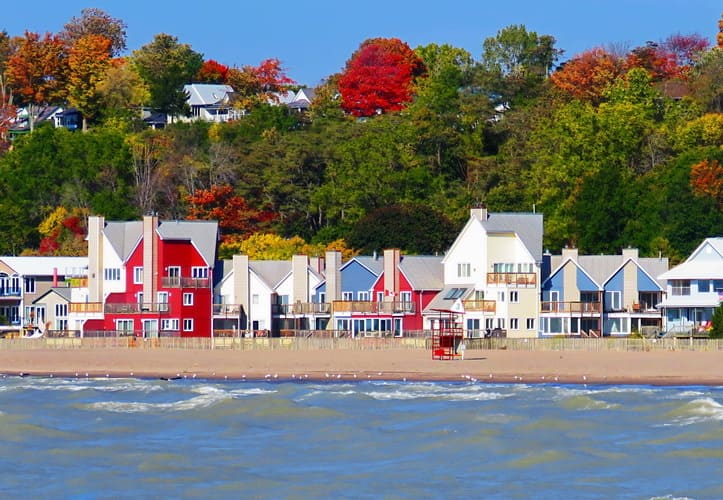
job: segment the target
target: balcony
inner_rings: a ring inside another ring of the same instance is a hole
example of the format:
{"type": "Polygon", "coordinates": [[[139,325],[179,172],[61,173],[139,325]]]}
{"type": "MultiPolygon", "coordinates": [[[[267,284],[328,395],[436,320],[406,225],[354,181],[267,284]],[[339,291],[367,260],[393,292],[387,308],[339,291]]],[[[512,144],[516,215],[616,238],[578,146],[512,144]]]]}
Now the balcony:
{"type": "Polygon", "coordinates": [[[88,278],[86,277],[78,278],[80,277],[75,277],[73,278],[67,278],[66,281],[68,287],[75,288],[87,288],[88,286],[88,278]]]}
{"type": "Polygon", "coordinates": [[[213,314],[217,316],[238,316],[241,311],[241,304],[213,304],[213,314]]]}
{"type": "Polygon", "coordinates": [[[306,303],[299,302],[292,304],[272,304],[272,314],[277,315],[294,315],[305,314],[309,315],[318,314],[329,314],[332,305],[328,303],[306,303]]]}
{"type": "Polygon", "coordinates": [[[537,277],[536,273],[487,273],[487,284],[490,285],[517,287],[535,287],[537,284],[537,277]]]}
{"type": "Polygon", "coordinates": [[[5,297],[20,297],[22,294],[22,289],[18,287],[4,287],[0,288],[0,298],[5,297]]]}
{"type": "Polygon", "coordinates": [[[464,310],[467,312],[479,312],[490,313],[494,314],[496,311],[496,300],[477,300],[471,299],[469,300],[464,300],[463,303],[464,310]]]}
{"type": "Polygon", "coordinates": [[[71,302],[69,305],[69,312],[72,313],[82,314],[93,313],[103,313],[103,304],[100,302],[89,302],[75,303],[71,302]]]}
{"type": "Polygon", "coordinates": [[[153,313],[166,314],[170,312],[170,305],[167,303],[106,303],[103,311],[107,314],[130,314],[153,313]]]}
{"type": "Polygon", "coordinates": [[[541,302],[541,312],[546,313],[582,314],[599,314],[602,310],[602,304],[599,302],[586,302],[573,301],[569,302],[541,302]]]}
{"type": "Polygon", "coordinates": [[[398,313],[413,314],[415,311],[415,305],[413,302],[391,301],[374,302],[370,301],[333,301],[333,312],[340,312],[358,313],[369,314],[391,314],[398,313]]]}
{"type": "Polygon", "coordinates": [[[210,288],[210,279],[208,278],[175,277],[162,277],[161,286],[164,288],[210,288]]]}

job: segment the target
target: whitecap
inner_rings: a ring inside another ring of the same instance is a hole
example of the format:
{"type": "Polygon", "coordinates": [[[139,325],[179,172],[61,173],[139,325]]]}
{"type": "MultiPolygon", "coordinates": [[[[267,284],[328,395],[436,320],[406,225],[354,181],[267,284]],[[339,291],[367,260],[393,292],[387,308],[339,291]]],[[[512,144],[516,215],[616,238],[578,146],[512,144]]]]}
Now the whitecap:
{"type": "Polygon", "coordinates": [[[689,425],[697,423],[715,421],[723,421],[723,405],[711,398],[706,397],[692,400],[683,405],[677,410],[672,411],[668,415],[672,423],[682,425],[689,425]]]}

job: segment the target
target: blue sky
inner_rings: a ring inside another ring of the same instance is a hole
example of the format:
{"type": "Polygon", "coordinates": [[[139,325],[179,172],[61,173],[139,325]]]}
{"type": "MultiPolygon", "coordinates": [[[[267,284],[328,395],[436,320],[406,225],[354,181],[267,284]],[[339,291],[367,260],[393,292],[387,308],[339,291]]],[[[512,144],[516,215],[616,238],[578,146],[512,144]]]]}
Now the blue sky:
{"type": "Polygon", "coordinates": [[[431,43],[448,44],[468,50],[476,60],[480,58],[484,39],[513,24],[522,24],[530,31],[555,36],[558,48],[566,50],[563,59],[590,48],[614,43],[634,47],[651,40],[659,41],[674,33],[699,33],[713,42],[723,7],[720,0],[462,0],[445,2],[394,0],[365,0],[349,2],[322,0],[292,2],[281,0],[266,2],[234,0],[222,0],[189,2],[185,0],[98,0],[92,3],[75,0],[27,0],[31,8],[5,8],[0,17],[0,28],[12,35],[21,35],[26,29],[42,33],[60,31],[65,23],[87,6],[100,8],[127,23],[128,49],[132,51],[151,41],[156,33],[169,33],[209,58],[231,66],[256,65],[265,59],[273,57],[280,59],[289,76],[299,83],[314,86],[326,77],[341,70],[362,41],[374,37],[394,37],[402,39],[413,48],[431,43]]]}

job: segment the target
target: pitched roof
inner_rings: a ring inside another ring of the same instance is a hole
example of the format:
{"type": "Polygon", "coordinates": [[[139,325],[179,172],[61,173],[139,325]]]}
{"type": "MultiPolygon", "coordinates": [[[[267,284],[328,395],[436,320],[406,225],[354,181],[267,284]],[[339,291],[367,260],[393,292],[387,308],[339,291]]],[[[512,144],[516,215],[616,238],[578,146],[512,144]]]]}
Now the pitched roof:
{"type": "Polygon", "coordinates": [[[369,270],[373,274],[378,277],[383,271],[383,256],[356,256],[343,265],[342,264],[342,269],[348,265],[353,261],[357,262],[369,270]]]}
{"type": "Polygon", "coordinates": [[[717,253],[720,262],[723,262],[723,237],[706,238],[691,254],[685,261],[672,269],[659,275],[658,279],[662,280],[681,279],[723,279],[723,265],[711,265],[711,259],[706,259],[698,260],[697,257],[704,248],[709,248],[713,252],[717,253]]]}
{"type": "Polygon", "coordinates": [[[58,294],[62,298],[68,302],[71,302],[72,298],[72,289],[69,287],[53,287],[48,290],[34,300],[33,299],[33,304],[42,303],[41,301],[50,294],[53,293],[58,294]]]}
{"type": "Polygon", "coordinates": [[[530,253],[537,262],[541,262],[542,258],[543,220],[543,215],[538,213],[489,213],[487,219],[479,221],[488,233],[499,232],[515,232],[520,238],[530,253]]]}
{"type": "Polygon", "coordinates": [[[290,260],[267,260],[263,261],[250,261],[249,264],[250,269],[256,273],[271,289],[275,289],[292,270],[292,265],[290,260]]]}
{"type": "MultiPolygon", "coordinates": [[[[605,284],[631,257],[620,255],[581,255],[576,257],[578,266],[594,281],[601,286],[605,284]]],[[[637,258],[638,266],[642,269],[664,289],[664,281],[656,279],[659,275],[667,270],[669,265],[668,258],[637,258]]],[[[558,271],[560,267],[568,259],[560,255],[553,255],[551,258],[551,276],[555,275],[558,271]]]]}
{"type": "Polygon", "coordinates": [[[228,99],[228,95],[234,92],[233,88],[229,85],[221,84],[205,84],[196,83],[184,85],[184,89],[189,95],[187,103],[192,106],[206,106],[218,104],[224,102],[228,99]]]}
{"type": "Polygon", "coordinates": [[[401,271],[407,279],[414,290],[440,290],[444,287],[443,278],[442,256],[402,256],[399,267],[401,271]]]}
{"type": "Polygon", "coordinates": [[[455,284],[445,285],[443,289],[433,298],[425,308],[423,313],[427,314],[433,311],[442,310],[454,310],[456,302],[463,300],[473,292],[475,288],[474,284],[470,283],[466,284],[455,284]]]}
{"type": "Polygon", "coordinates": [[[20,275],[27,276],[52,276],[56,273],[60,276],[86,274],[88,266],[88,257],[41,256],[2,256],[0,260],[20,275]]]}
{"type": "MultiPolygon", "coordinates": [[[[214,221],[160,221],[158,227],[158,235],[165,240],[189,240],[197,249],[206,263],[210,267],[214,265],[216,253],[216,246],[218,235],[218,223],[214,221]]],[[[122,222],[110,221],[105,224],[104,234],[122,261],[126,261],[130,255],[140,242],[142,237],[143,221],[134,221],[122,222]]]]}

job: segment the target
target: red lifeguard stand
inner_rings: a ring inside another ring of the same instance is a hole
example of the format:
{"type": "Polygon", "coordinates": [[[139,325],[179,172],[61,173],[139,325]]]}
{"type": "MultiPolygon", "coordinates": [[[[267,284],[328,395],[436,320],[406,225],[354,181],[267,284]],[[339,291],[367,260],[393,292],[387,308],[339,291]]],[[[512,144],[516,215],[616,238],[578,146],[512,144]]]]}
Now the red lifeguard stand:
{"type": "Polygon", "coordinates": [[[462,355],[460,347],[462,345],[464,333],[461,323],[457,319],[459,313],[449,310],[435,309],[434,311],[438,313],[438,317],[432,321],[432,359],[443,360],[461,359],[462,355]]]}

